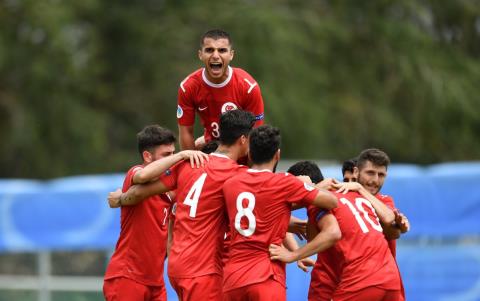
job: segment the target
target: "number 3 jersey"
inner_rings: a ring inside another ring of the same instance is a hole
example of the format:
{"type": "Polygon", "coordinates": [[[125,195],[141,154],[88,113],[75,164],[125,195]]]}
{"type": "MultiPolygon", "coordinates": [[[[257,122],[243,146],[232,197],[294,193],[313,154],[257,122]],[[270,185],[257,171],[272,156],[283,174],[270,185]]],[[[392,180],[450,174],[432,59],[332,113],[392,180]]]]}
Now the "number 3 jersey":
{"type": "Polygon", "coordinates": [[[222,186],[225,181],[239,172],[246,170],[246,167],[239,165],[233,160],[223,155],[212,153],[204,167],[196,168],[191,168],[189,161],[183,161],[175,165],[160,177],[160,181],[171,190],[177,189],[176,201],[175,220],[173,228],[173,239],[168,261],[168,273],[170,277],[189,278],[212,274],[222,275],[222,258],[224,237],[227,229],[227,223],[224,198],[222,192],[222,186]]]}
{"type": "Polygon", "coordinates": [[[317,288],[320,292],[329,287],[336,288],[336,292],[354,292],[367,287],[373,286],[388,290],[400,290],[399,272],[387,242],[383,235],[383,231],[372,205],[357,192],[350,192],[346,194],[335,193],[339,201],[337,208],[327,211],[310,206],[308,210],[309,221],[315,224],[326,214],[333,214],[337,220],[343,237],[332,247],[318,254],[317,261],[312,273],[312,278],[309,295],[309,300],[314,298],[313,294],[317,288]]]}
{"type": "Polygon", "coordinates": [[[212,83],[206,78],[204,68],[198,70],[194,72],[181,82],[178,92],[178,98],[177,117],[179,125],[190,126],[194,125],[196,111],[198,112],[205,131],[204,135],[206,142],[219,138],[219,119],[221,114],[229,110],[240,109],[251,112],[255,115],[257,121],[256,126],[263,124],[264,114],[264,105],[259,86],[253,78],[245,71],[239,68],[234,68],[228,67],[229,76],[223,83],[217,84],[212,83]]]}
{"type": "Polygon", "coordinates": [[[225,182],[223,189],[228,213],[231,238],[230,246],[228,252],[228,260],[224,268],[224,292],[255,283],[259,283],[271,278],[285,286],[285,265],[278,261],[270,261],[269,244],[275,244],[280,245],[285,237],[289,222],[292,203],[303,202],[309,204],[314,200],[318,193],[317,189],[302,182],[290,174],[275,174],[267,170],[258,170],[250,169],[225,182]]]}
{"type": "MultiPolygon", "coordinates": [[[[168,220],[171,204],[170,200],[166,194],[162,194],[149,197],[138,204],[133,206],[125,206],[121,207],[121,229],[120,234],[115,251],[108,265],[105,276],[105,280],[120,277],[125,277],[149,286],[160,286],[164,285],[164,280],[163,273],[166,254],[166,250],[168,227],[168,220]]],[[[134,174],[143,168],[139,165],[131,168],[128,172],[124,181],[122,191],[126,192],[131,185],[134,174]]]]}

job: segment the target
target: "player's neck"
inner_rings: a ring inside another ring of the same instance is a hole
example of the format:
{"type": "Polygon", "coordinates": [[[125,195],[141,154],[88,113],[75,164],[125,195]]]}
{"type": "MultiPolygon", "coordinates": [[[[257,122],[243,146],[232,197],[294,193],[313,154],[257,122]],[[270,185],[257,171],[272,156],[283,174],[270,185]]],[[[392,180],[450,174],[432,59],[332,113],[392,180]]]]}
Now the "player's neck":
{"type": "Polygon", "coordinates": [[[251,167],[251,169],[258,170],[268,170],[272,172],[274,171],[276,164],[277,163],[273,160],[271,161],[266,163],[258,164],[253,164],[251,167]]]}
{"type": "Polygon", "coordinates": [[[234,150],[232,147],[229,147],[224,145],[220,145],[214,153],[222,155],[224,155],[235,161],[237,161],[239,157],[239,155],[234,150]]]}

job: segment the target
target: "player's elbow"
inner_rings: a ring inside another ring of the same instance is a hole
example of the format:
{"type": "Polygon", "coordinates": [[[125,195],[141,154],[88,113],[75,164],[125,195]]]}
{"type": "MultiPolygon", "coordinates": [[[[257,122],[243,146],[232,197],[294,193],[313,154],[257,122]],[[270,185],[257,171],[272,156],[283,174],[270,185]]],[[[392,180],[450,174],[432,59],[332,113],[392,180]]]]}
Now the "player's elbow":
{"type": "Polygon", "coordinates": [[[327,230],[328,239],[327,241],[330,246],[332,246],[342,238],[342,235],[340,229],[337,227],[331,227],[325,230],[327,230]]]}
{"type": "Polygon", "coordinates": [[[137,172],[137,174],[135,174],[134,181],[135,184],[142,184],[148,182],[149,180],[144,173],[140,172],[137,172]]]}

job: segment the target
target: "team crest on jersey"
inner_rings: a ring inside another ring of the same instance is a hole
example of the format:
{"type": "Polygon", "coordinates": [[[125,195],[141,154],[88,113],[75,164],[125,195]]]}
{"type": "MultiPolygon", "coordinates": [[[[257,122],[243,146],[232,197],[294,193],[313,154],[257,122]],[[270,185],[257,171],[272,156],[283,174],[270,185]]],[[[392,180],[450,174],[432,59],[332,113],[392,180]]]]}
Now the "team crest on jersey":
{"type": "Polygon", "coordinates": [[[307,191],[311,191],[314,190],[315,187],[313,185],[306,183],[304,183],[304,186],[307,191]]]}
{"type": "Polygon", "coordinates": [[[224,103],[221,109],[221,112],[224,113],[228,111],[234,110],[238,109],[237,105],[232,102],[228,102],[224,103]]]}
{"type": "Polygon", "coordinates": [[[180,106],[179,104],[177,107],[177,118],[181,118],[183,115],[183,110],[180,106]]]}

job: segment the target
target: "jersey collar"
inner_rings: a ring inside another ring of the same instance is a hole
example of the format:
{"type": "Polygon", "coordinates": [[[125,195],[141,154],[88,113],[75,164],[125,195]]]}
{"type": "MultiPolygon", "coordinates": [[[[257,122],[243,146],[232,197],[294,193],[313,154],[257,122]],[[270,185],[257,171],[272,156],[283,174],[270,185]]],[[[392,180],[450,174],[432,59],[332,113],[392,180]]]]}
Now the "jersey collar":
{"type": "Polygon", "coordinates": [[[259,170],[255,169],[250,169],[250,168],[246,171],[254,173],[267,172],[272,173],[272,171],[268,169],[259,170]]]}
{"type": "Polygon", "coordinates": [[[215,153],[210,153],[210,155],[211,155],[223,158],[230,159],[231,161],[231,158],[223,154],[215,153]]]}
{"type": "Polygon", "coordinates": [[[228,66],[228,75],[227,79],[223,82],[218,84],[213,83],[207,79],[205,72],[206,73],[205,67],[204,69],[203,67],[202,74],[202,78],[205,83],[210,86],[214,88],[221,88],[225,86],[229,83],[231,79],[233,74],[233,70],[231,66],[228,66]]]}

